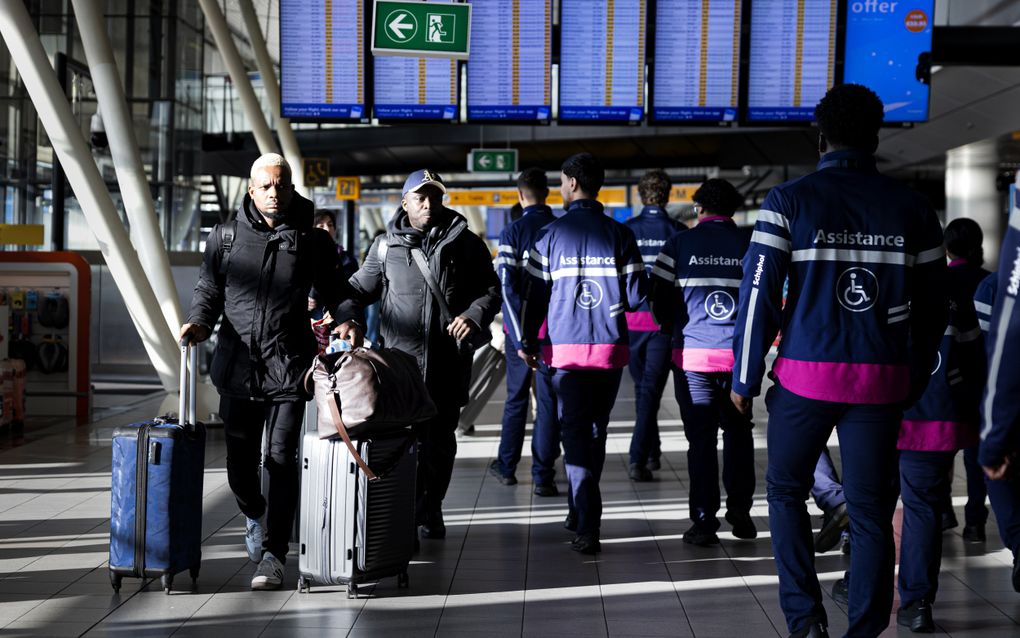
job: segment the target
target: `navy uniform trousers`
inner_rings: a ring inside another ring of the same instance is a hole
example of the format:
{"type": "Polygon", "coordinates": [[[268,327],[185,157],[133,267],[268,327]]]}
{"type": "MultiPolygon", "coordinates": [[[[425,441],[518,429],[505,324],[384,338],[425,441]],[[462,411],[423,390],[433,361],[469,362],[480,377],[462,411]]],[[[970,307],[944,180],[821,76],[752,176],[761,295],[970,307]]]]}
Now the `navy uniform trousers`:
{"type": "Polygon", "coordinates": [[[887,627],[893,601],[895,551],[892,520],[898,494],[897,439],[902,413],[898,405],[868,405],[836,403],[807,399],[775,384],[765,397],[769,413],[768,436],[767,496],[773,547],[780,583],[780,602],[791,634],[815,622],[827,622],[815,568],[811,523],[806,504],[813,482],[813,470],[835,424],[838,433],[843,471],[843,487],[850,519],[851,544],[849,594],[849,637],[875,637],[887,627]]]}
{"type": "Polygon", "coordinates": [[[727,493],[727,509],[739,513],[750,513],[755,485],[752,422],[750,418],[741,414],[730,401],[731,373],[708,373],[685,371],[674,367],[674,387],[683,422],[685,436],[689,444],[687,456],[690,479],[690,517],[699,530],[713,533],[721,527],[716,515],[720,508],[719,469],[717,446],[719,429],[723,431],[723,484],[727,493]]]}
{"type": "Polygon", "coordinates": [[[536,373],[518,355],[516,351],[508,348],[505,355],[507,393],[504,408],[499,449],[497,457],[499,470],[505,476],[513,475],[521,458],[529,409],[531,384],[534,378],[537,407],[532,439],[532,473],[534,484],[539,485],[553,483],[555,472],[554,464],[560,453],[560,430],[552,379],[552,373],[544,364],[536,373]]]}
{"type": "Polygon", "coordinates": [[[938,578],[942,554],[942,517],[950,495],[952,470],[956,451],[925,451],[903,450],[900,454],[900,478],[903,509],[902,533],[900,547],[900,565],[898,582],[901,608],[921,600],[933,603],[938,587],[938,578]]]}
{"type": "Polygon", "coordinates": [[[576,370],[556,369],[553,376],[564,451],[564,463],[569,483],[568,504],[571,513],[577,517],[577,535],[599,534],[602,510],[602,502],[599,483],[605,459],[607,434],[610,413],[615,402],[622,376],[622,369],[600,370],[576,370]]]}
{"type": "Polygon", "coordinates": [[[630,331],[630,360],[628,368],[635,385],[635,400],[636,418],[629,451],[629,463],[644,466],[650,460],[658,460],[661,455],[661,444],[657,417],[663,392],[670,372],[672,349],[671,337],[665,333],[653,332],[630,331]]]}

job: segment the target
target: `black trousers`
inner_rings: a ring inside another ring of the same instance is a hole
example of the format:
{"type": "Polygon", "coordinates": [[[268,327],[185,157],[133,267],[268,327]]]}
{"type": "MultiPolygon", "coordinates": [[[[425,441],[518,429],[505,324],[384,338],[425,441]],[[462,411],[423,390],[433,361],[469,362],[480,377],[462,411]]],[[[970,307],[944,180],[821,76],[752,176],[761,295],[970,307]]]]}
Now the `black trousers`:
{"type": "Polygon", "coordinates": [[[419,442],[419,451],[416,492],[417,496],[416,518],[419,524],[428,522],[430,516],[441,511],[443,502],[451,480],[457,448],[456,430],[461,408],[455,405],[445,405],[437,402],[438,413],[434,418],[414,426],[414,430],[419,442]]]}
{"type": "Polygon", "coordinates": [[[284,563],[299,497],[299,468],[297,452],[301,435],[305,401],[269,402],[253,401],[223,397],[220,403],[220,414],[224,421],[227,456],[227,470],[228,482],[240,508],[246,517],[256,519],[266,513],[266,539],[262,547],[284,563]],[[269,475],[268,504],[262,494],[259,469],[262,451],[262,435],[268,426],[269,452],[265,465],[269,475]]]}

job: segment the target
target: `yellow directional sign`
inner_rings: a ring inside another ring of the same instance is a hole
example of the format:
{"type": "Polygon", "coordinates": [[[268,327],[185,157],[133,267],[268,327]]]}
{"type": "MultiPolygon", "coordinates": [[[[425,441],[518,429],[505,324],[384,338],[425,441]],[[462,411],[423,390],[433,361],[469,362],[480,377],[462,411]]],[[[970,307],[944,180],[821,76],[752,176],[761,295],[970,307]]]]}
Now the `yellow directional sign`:
{"type": "Polygon", "coordinates": [[[304,182],[306,187],[310,188],[327,186],[329,179],[329,158],[303,158],[303,168],[304,182]]]}
{"type": "MultiPolygon", "coordinates": [[[[450,191],[448,204],[452,206],[496,206],[509,207],[518,202],[517,190],[467,190],[465,191],[450,191]]],[[[611,187],[602,189],[597,199],[606,206],[622,206],[627,204],[627,193],[625,187],[611,187]]],[[[556,207],[562,207],[563,203],[562,197],[558,191],[551,191],[546,201],[549,206],[556,207]]]]}
{"type": "Polygon", "coordinates": [[[336,178],[336,200],[354,201],[360,199],[360,177],[356,176],[341,176],[336,178]]]}
{"type": "Polygon", "coordinates": [[[0,224],[0,244],[25,245],[43,245],[45,242],[45,229],[44,225],[25,224],[0,224]]]}

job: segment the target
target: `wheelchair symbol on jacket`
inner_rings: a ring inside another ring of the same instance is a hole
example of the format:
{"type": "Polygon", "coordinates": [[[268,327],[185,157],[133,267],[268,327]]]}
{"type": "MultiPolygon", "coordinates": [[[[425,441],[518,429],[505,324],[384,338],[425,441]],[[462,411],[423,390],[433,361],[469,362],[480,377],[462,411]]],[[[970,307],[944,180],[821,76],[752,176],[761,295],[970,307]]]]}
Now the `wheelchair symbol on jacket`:
{"type": "Polygon", "coordinates": [[[837,282],[836,291],[838,301],[845,308],[853,312],[861,312],[871,309],[875,304],[878,294],[878,279],[870,270],[860,267],[854,267],[844,271],[837,282]]]}
{"type": "Polygon", "coordinates": [[[604,295],[602,287],[596,281],[590,280],[581,280],[575,288],[575,303],[580,307],[586,310],[592,310],[601,304],[604,295]]]}
{"type": "Polygon", "coordinates": [[[706,299],[704,305],[706,312],[710,318],[718,321],[722,321],[730,318],[735,310],[735,303],[733,297],[727,292],[722,290],[718,290],[710,293],[706,299]]]}

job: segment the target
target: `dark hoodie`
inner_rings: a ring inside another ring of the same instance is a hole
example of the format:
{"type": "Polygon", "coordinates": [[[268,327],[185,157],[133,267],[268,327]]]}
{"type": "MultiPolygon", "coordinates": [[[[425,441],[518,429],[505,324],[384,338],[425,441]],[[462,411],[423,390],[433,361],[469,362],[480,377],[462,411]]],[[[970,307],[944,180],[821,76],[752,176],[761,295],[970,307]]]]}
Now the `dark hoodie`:
{"type": "Polygon", "coordinates": [[[338,259],[335,244],[326,232],[313,227],[313,204],[296,193],[286,211],[284,221],[274,229],[269,228],[247,194],[237,212],[235,221],[215,227],[209,235],[188,321],[211,328],[222,314],[223,319],[210,372],[212,380],[221,395],[246,399],[283,401],[304,398],[299,382],[318,350],[311,328],[307,308],[308,292],[314,284],[324,305],[339,323],[355,317],[352,306],[341,309],[339,304],[353,296],[349,284],[337,275],[338,259]],[[224,229],[235,232],[230,248],[225,250],[224,229]]]}
{"type": "Polygon", "coordinates": [[[469,230],[466,219],[451,209],[445,208],[437,218],[436,225],[426,234],[410,226],[407,212],[400,208],[388,226],[386,235],[376,238],[361,268],[350,280],[361,305],[380,301],[380,331],[388,347],[399,349],[416,357],[433,400],[442,405],[464,405],[467,401],[471,364],[471,353],[459,348],[443,324],[440,311],[410,253],[410,248],[421,248],[426,256],[432,273],[443,291],[452,316],[466,316],[483,330],[487,329],[500,308],[501,298],[499,281],[493,268],[491,254],[483,241],[469,230]],[[387,244],[384,254],[385,264],[380,261],[380,244],[387,244]]]}

